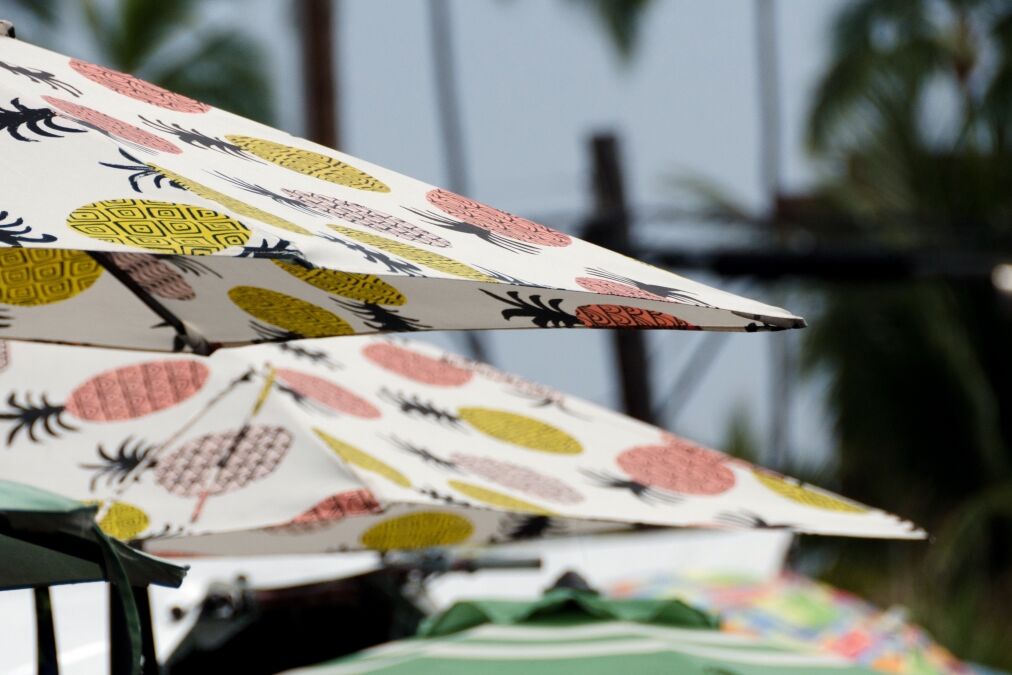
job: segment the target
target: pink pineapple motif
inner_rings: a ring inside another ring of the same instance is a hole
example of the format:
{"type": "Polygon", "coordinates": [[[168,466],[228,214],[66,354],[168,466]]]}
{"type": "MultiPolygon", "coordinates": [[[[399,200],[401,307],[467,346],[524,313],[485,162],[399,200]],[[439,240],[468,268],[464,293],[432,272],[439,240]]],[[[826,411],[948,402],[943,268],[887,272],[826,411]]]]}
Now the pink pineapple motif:
{"type": "Polygon", "coordinates": [[[145,291],[158,298],[183,301],[191,300],[196,298],[196,293],[192,287],[182,276],[176,268],[153,255],[138,253],[108,253],[114,263],[145,291]]]}
{"type": "Polygon", "coordinates": [[[128,123],[122,121],[86,106],[49,96],[42,96],[45,101],[62,112],[66,116],[118,138],[150,149],[173,154],[178,154],[182,151],[171,142],[128,123]]]}
{"type": "Polygon", "coordinates": [[[316,193],[290,189],[281,189],[285,195],[316,212],[337,218],[351,224],[363,226],[405,241],[441,248],[451,247],[451,243],[444,238],[395,216],[355,203],[316,193]]]}
{"type": "Polygon", "coordinates": [[[365,399],[330,381],[315,375],[285,368],[276,368],[275,374],[283,389],[295,398],[297,402],[315,404],[329,411],[346,414],[367,419],[373,419],[381,416],[380,410],[365,399]]]}
{"type": "Polygon", "coordinates": [[[324,528],[329,524],[345,518],[382,512],[382,507],[369,490],[363,488],[343,492],[332,495],[322,500],[306,511],[300,514],[287,523],[269,528],[268,531],[280,533],[303,534],[324,528]]]}
{"type": "Polygon", "coordinates": [[[82,421],[111,422],[139,418],[181,403],[201,390],[209,376],[209,370],[205,364],[196,359],[178,359],[143,362],[106,371],[87,380],[72,391],[64,404],[52,404],[44,393],[36,405],[29,394],[24,395],[22,403],[17,401],[17,394],[12,393],[7,397],[8,411],[0,414],[0,419],[14,422],[6,440],[10,443],[23,431],[34,442],[40,441],[37,433],[40,427],[51,436],[58,436],[60,430],[69,431],[78,430],[63,419],[66,414],[82,421]]]}
{"type": "Polygon", "coordinates": [[[735,474],[728,468],[728,458],[722,454],[666,433],[663,444],[637,446],[623,451],[616,458],[616,464],[630,479],[617,478],[598,472],[586,472],[593,478],[606,487],[629,489],[636,496],[646,499],[652,498],[669,501],[678,501],[677,495],[717,495],[729,490],[736,484],[735,474]]]}
{"type": "Polygon", "coordinates": [[[632,285],[604,279],[582,276],[575,279],[576,283],[586,290],[597,293],[650,300],[663,301],[667,300],[666,298],[647,291],[642,290],[632,285]]]}
{"type": "Polygon", "coordinates": [[[211,110],[211,106],[185,96],[170,91],[125,73],[77,59],[70,59],[69,66],[81,75],[115,92],[146,103],[179,112],[194,113],[203,113],[211,110]]]}
{"type": "Polygon", "coordinates": [[[246,428],[206,434],[185,443],[172,453],[156,459],[155,474],[157,483],[173,494],[183,497],[197,497],[203,495],[221,495],[241,488],[272,473],[290,449],[293,438],[290,432],[279,426],[252,425],[246,428]]]}
{"type": "Polygon", "coordinates": [[[401,450],[430,465],[449,471],[461,471],[518,492],[547,501],[562,504],[575,504],[584,501],[585,497],[563,481],[520,464],[467,453],[455,452],[444,459],[422,446],[393,437],[392,443],[401,450]]]}
{"type": "Polygon", "coordinates": [[[411,212],[432,224],[452,231],[473,235],[486,242],[513,252],[526,253],[538,253],[538,246],[551,247],[565,247],[572,243],[571,237],[545,226],[442,189],[433,189],[425,195],[429,203],[451,217],[436,213],[407,208],[411,212]]]}
{"type": "Polygon", "coordinates": [[[577,319],[585,326],[593,328],[644,328],[698,330],[698,327],[673,315],[648,309],[629,306],[609,304],[592,304],[578,307],[574,313],[577,319]]]}
{"type": "Polygon", "coordinates": [[[505,461],[461,453],[450,454],[449,460],[457,467],[471,474],[507,488],[515,490],[524,494],[560,504],[574,504],[584,501],[584,496],[562,481],[521,465],[505,461]]]}
{"type": "Polygon", "coordinates": [[[473,375],[471,371],[451,364],[443,360],[431,357],[391,343],[374,343],[364,348],[362,353],[366,358],[379,367],[419,383],[430,385],[455,387],[464,385],[472,379],[473,375]]]}

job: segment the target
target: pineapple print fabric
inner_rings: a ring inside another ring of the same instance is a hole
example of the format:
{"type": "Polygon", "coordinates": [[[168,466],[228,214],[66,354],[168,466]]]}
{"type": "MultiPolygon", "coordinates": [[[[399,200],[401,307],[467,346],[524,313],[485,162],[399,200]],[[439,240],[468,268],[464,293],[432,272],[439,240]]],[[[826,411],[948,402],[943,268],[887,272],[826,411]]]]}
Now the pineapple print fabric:
{"type": "Polygon", "coordinates": [[[2,38],[0,46],[0,126],[0,250],[11,249],[0,260],[0,337],[168,351],[324,336],[445,329],[584,328],[759,330],[802,326],[804,321],[784,310],[722,292],[587,243],[552,228],[264,126],[96,64],[50,52],[18,40],[2,38]]]}
{"type": "MultiPolygon", "coordinates": [[[[0,341],[0,388],[9,393],[0,407],[0,476],[99,504],[99,524],[113,536],[145,540],[147,549],[164,553],[209,554],[288,553],[494,543],[539,537],[629,529],[637,525],[731,528],[775,527],[836,536],[922,537],[917,527],[896,517],[768,471],[521,378],[420,343],[361,336],[226,349],[208,357],[0,341]]],[[[355,295],[386,291],[367,278],[315,276],[292,269],[295,284],[319,283],[355,295]]],[[[135,276],[177,296],[180,288],[145,270],[135,276]]]]}

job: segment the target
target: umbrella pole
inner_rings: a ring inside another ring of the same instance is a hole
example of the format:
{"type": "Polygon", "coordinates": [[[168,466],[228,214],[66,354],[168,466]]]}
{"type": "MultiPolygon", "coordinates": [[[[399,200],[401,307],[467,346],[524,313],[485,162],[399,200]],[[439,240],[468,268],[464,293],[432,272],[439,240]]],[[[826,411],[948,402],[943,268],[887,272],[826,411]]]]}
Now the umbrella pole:
{"type": "Polygon", "coordinates": [[[150,600],[150,589],[146,586],[134,586],[133,591],[141,626],[141,630],[143,665],[141,671],[142,675],[159,675],[160,667],[157,659],[150,600]]]}
{"type": "Polygon", "coordinates": [[[134,675],[129,633],[126,624],[126,617],[117,586],[110,583],[108,587],[109,626],[110,655],[109,659],[111,675],[134,675]]]}
{"type": "Polygon", "coordinates": [[[133,586],[128,590],[132,593],[140,625],[140,633],[142,664],[138,671],[135,667],[132,640],[120,590],[113,584],[109,584],[110,640],[110,675],[159,675],[160,667],[156,657],[153,627],[150,605],[149,589],[145,586],[133,586]]]}
{"type": "Polygon", "coordinates": [[[59,669],[54,624],[50,591],[48,586],[33,587],[36,622],[37,654],[37,675],[58,675],[59,669]]]}

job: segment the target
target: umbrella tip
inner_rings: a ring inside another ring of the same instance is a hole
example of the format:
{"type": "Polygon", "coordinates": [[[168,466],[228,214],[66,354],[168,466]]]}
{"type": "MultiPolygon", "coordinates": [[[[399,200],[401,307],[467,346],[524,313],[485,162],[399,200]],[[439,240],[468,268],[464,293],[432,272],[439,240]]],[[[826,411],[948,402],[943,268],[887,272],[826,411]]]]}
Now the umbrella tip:
{"type": "Polygon", "coordinates": [[[0,19],[0,37],[4,37],[15,38],[15,29],[13,23],[9,21],[0,19]]]}

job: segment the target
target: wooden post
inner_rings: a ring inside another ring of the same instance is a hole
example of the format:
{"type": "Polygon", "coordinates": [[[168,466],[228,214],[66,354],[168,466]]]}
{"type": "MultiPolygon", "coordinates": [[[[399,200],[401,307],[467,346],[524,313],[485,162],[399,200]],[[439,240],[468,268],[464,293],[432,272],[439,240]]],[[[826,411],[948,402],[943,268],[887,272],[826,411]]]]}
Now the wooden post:
{"type": "Polygon", "coordinates": [[[340,147],[334,43],[334,11],[333,0],[296,0],[298,7],[304,95],[306,137],[318,143],[336,149],[340,147]]]}
{"type": "MultiPolygon", "coordinates": [[[[448,188],[454,192],[464,195],[470,194],[465,140],[457,78],[451,10],[448,0],[429,0],[429,21],[431,50],[438,116],[448,188]]],[[[488,349],[476,331],[462,331],[460,335],[472,357],[480,361],[490,361],[488,349]]]]}
{"type": "MultiPolygon", "coordinates": [[[[759,137],[760,175],[767,201],[766,212],[772,226],[771,230],[772,238],[782,247],[785,239],[778,211],[781,183],[781,155],[780,148],[781,130],[780,97],[775,0],[755,0],[758,96],[760,105],[760,133],[759,137]]],[[[792,384],[795,373],[793,362],[792,335],[788,333],[770,335],[770,399],[769,462],[773,468],[782,469],[787,460],[790,440],[790,417],[793,392],[792,384]]]]}
{"type": "MultiPolygon", "coordinates": [[[[593,186],[595,213],[587,227],[586,238],[594,243],[628,255],[631,249],[630,224],[618,147],[618,141],[614,134],[605,133],[592,136],[590,148],[593,166],[593,186]]],[[[644,337],[638,330],[613,330],[617,369],[622,388],[624,410],[629,415],[649,423],[654,423],[644,337]]]]}

